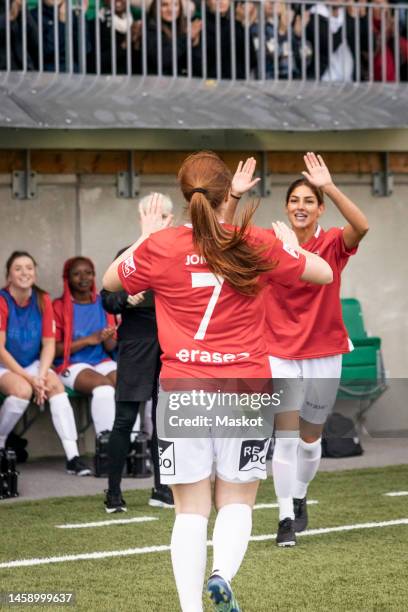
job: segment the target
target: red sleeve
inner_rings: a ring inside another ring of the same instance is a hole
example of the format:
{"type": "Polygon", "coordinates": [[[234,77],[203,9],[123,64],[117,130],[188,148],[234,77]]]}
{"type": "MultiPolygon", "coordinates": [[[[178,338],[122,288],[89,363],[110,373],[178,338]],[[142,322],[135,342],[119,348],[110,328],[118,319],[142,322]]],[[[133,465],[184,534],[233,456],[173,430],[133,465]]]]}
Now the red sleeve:
{"type": "Polygon", "coordinates": [[[0,331],[4,331],[5,332],[7,331],[8,311],[8,305],[6,299],[2,296],[0,296],[0,331]]]}
{"type": "Polygon", "coordinates": [[[136,248],[132,255],[130,256],[118,266],[118,272],[123,288],[131,295],[138,293],[151,288],[150,274],[152,265],[152,259],[149,247],[150,240],[146,239],[140,246],[136,248]]]}
{"type": "Polygon", "coordinates": [[[59,298],[54,300],[53,304],[53,308],[55,323],[55,338],[57,342],[62,342],[64,338],[63,314],[63,307],[62,300],[59,298]]]}
{"type": "Polygon", "coordinates": [[[55,324],[53,308],[51,300],[49,294],[44,294],[43,298],[44,304],[44,308],[42,320],[42,338],[55,338],[55,324]]]}
{"type": "Polygon", "coordinates": [[[358,249],[358,245],[352,249],[348,249],[344,242],[344,228],[334,228],[334,238],[336,253],[339,264],[341,270],[345,267],[348,261],[350,256],[352,256],[356,253],[358,249]]]}
{"type": "Polygon", "coordinates": [[[291,287],[299,281],[304,271],[306,263],[306,257],[295,249],[283,243],[275,237],[275,232],[271,229],[267,229],[251,227],[251,237],[254,237],[258,243],[261,242],[268,245],[268,247],[264,254],[265,259],[278,264],[269,272],[265,273],[264,277],[271,283],[275,282],[287,287],[291,287]]]}

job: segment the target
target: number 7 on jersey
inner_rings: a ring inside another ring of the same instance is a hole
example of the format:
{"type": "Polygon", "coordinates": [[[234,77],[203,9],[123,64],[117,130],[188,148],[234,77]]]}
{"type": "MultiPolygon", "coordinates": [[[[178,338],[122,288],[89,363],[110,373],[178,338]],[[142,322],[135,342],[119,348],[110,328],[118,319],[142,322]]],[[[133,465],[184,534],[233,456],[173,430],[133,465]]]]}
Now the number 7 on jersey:
{"type": "Polygon", "coordinates": [[[192,288],[209,287],[214,287],[214,289],[197,332],[193,339],[200,340],[204,339],[206,331],[221,291],[224,280],[222,277],[218,277],[212,273],[192,273],[192,288]]]}

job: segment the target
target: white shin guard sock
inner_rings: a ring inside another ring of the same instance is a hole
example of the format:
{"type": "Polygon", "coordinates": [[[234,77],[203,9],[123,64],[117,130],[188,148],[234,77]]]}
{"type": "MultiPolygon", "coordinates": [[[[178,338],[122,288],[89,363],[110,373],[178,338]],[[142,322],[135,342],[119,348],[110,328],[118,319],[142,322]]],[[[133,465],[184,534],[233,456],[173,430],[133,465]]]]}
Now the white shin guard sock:
{"type": "Polygon", "coordinates": [[[26,399],[22,399],[12,395],[9,395],[0,408],[0,448],[4,448],[8,436],[22,416],[29,404],[30,400],[26,399]]]}
{"type": "Polygon", "coordinates": [[[297,471],[297,455],[298,451],[299,437],[288,438],[286,437],[279,437],[279,432],[277,432],[275,442],[272,463],[272,469],[275,491],[279,505],[279,520],[286,518],[294,519],[293,496],[297,471]]]}
{"type": "Polygon", "coordinates": [[[72,406],[66,393],[63,392],[53,396],[49,399],[50,409],[52,419],[54,427],[60,439],[68,461],[79,454],[77,442],[77,430],[72,406]]]}
{"type": "Polygon", "coordinates": [[[299,441],[297,463],[297,478],[295,482],[294,493],[293,497],[301,499],[305,497],[307,493],[307,489],[309,484],[313,479],[317,473],[321,458],[321,437],[319,439],[309,444],[301,439],[299,441]]]}
{"type": "Polygon", "coordinates": [[[91,412],[96,434],[97,435],[104,431],[112,431],[115,415],[115,389],[110,385],[99,385],[93,390],[91,404],[91,412]]]}
{"type": "Polygon", "coordinates": [[[244,558],[247,548],[252,528],[252,509],[248,504],[232,503],[224,506],[220,509],[217,515],[214,527],[213,536],[213,572],[218,573],[224,578],[229,581],[235,576],[244,558]]]}
{"type": "Polygon", "coordinates": [[[207,531],[208,519],[198,514],[181,513],[176,515],[171,538],[171,559],[182,612],[203,612],[202,598],[207,556],[207,531]]]}

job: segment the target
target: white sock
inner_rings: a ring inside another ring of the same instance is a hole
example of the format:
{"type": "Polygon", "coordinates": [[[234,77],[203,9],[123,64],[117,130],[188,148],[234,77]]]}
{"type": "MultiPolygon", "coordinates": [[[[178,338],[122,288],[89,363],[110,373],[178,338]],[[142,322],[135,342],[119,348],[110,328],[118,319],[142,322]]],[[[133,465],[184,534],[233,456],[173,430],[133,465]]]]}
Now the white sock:
{"type": "Polygon", "coordinates": [[[4,448],[8,436],[18,422],[30,403],[31,400],[19,398],[10,394],[5,400],[0,408],[0,448],[4,448]]]}
{"type": "Polygon", "coordinates": [[[252,508],[246,504],[232,503],[224,506],[220,509],[217,515],[214,527],[213,536],[213,572],[218,573],[225,579],[230,582],[237,572],[243,560],[248,544],[252,528],[252,508]]]}
{"type": "Polygon", "coordinates": [[[205,575],[207,552],[207,531],[208,519],[198,514],[181,513],[176,515],[171,538],[171,559],[182,612],[203,612],[202,594],[205,575]]]}
{"type": "Polygon", "coordinates": [[[96,434],[97,435],[103,431],[112,431],[115,415],[115,389],[110,385],[99,385],[93,390],[91,404],[91,412],[96,434]]]}
{"type": "Polygon", "coordinates": [[[317,473],[321,458],[321,438],[312,443],[307,443],[301,439],[299,440],[297,466],[297,479],[295,480],[295,484],[293,497],[301,499],[305,497],[307,493],[308,484],[311,482],[317,473]]]}
{"type": "Polygon", "coordinates": [[[77,442],[77,430],[73,410],[67,395],[64,391],[54,396],[49,399],[50,409],[52,419],[54,427],[60,439],[68,461],[79,454],[77,442]]]}
{"type": "Polygon", "coordinates": [[[275,491],[279,505],[279,520],[286,518],[294,519],[293,499],[294,485],[296,480],[297,466],[297,453],[299,441],[299,437],[279,437],[279,432],[276,432],[272,463],[272,469],[275,491]]]}

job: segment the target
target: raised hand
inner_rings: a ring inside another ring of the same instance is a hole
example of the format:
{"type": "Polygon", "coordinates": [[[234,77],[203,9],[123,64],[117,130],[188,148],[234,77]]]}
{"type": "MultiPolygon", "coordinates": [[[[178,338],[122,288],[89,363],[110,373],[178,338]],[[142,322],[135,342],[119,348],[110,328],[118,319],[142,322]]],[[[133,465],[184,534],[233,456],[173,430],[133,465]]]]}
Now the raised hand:
{"type": "Polygon", "coordinates": [[[162,195],[159,193],[154,193],[145,210],[140,211],[142,231],[143,235],[147,236],[155,232],[168,227],[172,222],[173,218],[172,214],[163,220],[162,211],[162,195]]]}
{"type": "Polygon", "coordinates": [[[299,249],[299,242],[297,237],[294,231],[289,228],[285,223],[280,221],[272,222],[272,226],[275,233],[276,237],[280,240],[285,244],[294,249],[299,249]]]}
{"type": "Polygon", "coordinates": [[[313,152],[308,152],[304,157],[304,159],[307,170],[302,172],[303,176],[315,187],[322,188],[333,184],[332,178],[328,169],[324,162],[323,158],[319,155],[316,156],[313,152]]]}
{"type": "Polygon", "coordinates": [[[244,162],[240,161],[231,183],[231,194],[240,197],[247,192],[254,188],[256,184],[260,181],[260,178],[253,178],[256,166],[256,162],[255,158],[251,157],[244,162]]]}

